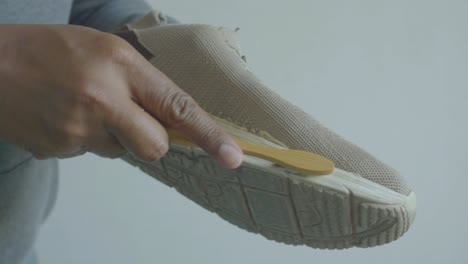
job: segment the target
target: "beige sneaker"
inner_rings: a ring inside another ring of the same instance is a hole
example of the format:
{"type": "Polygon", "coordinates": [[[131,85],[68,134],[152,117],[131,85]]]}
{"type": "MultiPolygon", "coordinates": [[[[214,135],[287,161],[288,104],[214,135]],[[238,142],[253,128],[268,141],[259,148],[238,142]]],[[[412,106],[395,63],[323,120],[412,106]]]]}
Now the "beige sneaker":
{"type": "Polygon", "coordinates": [[[280,242],[297,245],[303,244],[316,248],[340,249],[352,247],[370,247],[391,242],[402,236],[413,222],[416,208],[415,195],[397,172],[360,148],[347,141],[323,126],[309,115],[282,98],[260,82],[248,68],[245,57],[241,55],[235,31],[208,25],[169,25],[159,26],[158,13],[154,12],[117,34],[127,39],[136,48],[155,66],[189,94],[231,135],[252,143],[279,148],[299,149],[319,154],[333,161],[336,167],[332,174],[325,176],[305,175],[262,159],[246,156],[241,166],[234,170],[225,169],[199,148],[173,144],[168,154],[158,162],[144,162],[129,154],[123,158],[153,177],[172,187],[195,202],[241,228],[280,242]]]}

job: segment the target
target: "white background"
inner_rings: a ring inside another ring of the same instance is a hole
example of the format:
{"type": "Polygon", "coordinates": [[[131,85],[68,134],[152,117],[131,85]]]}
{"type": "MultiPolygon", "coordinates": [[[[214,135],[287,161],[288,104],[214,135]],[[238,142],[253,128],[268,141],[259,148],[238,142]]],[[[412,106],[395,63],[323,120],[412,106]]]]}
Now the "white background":
{"type": "Polygon", "coordinates": [[[388,163],[405,175],[418,196],[418,211],[415,223],[406,235],[396,242],[378,248],[331,251],[283,245],[240,230],[201,208],[169,188],[122,162],[106,160],[90,155],[61,162],[61,182],[56,208],[42,230],[37,246],[43,264],[64,264],[111,263],[115,264],[194,263],[348,263],[468,263],[468,220],[467,191],[468,177],[465,167],[468,162],[467,124],[468,28],[468,1],[392,0],[343,1],[331,0],[312,1],[232,0],[154,0],[154,6],[186,23],[206,23],[240,29],[241,46],[253,71],[270,87],[348,139],[358,144],[388,163]]]}

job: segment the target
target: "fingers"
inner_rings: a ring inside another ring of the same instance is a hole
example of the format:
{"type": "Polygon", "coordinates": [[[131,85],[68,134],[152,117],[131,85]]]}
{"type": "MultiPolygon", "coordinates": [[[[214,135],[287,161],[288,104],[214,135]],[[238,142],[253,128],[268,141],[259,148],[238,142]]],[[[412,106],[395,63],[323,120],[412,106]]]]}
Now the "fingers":
{"type": "MultiPolygon", "coordinates": [[[[73,152],[58,155],[57,158],[62,159],[70,158],[80,156],[85,154],[88,150],[85,146],[81,146],[79,149],[73,152]]],[[[41,158],[36,158],[39,159],[41,158]]]]}
{"type": "MultiPolygon", "coordinates": [[[[177,88],[172,91],[168,91],[166,96],[155,103],[160,107],[159,111],[155,112],[156,117],[169,127],[176,129],[205,150],[216,159],[224,166],[228,168],[235,168],[239,166],[242,161],[242,152],[232,138],[220,127],[213,121],[205,111],[201,109],[191,97],[181,90],[177,88]]],[[[152,102],[148,102],[150,105],[152,102]]]]}
{"type": "Polygon", "coordinates": [[[34,149],[43,149],[39,147],[35,148],[29,147],[25,147],[24,149],[29,152],[33,155],[35,159],[40,160],[44,160],[53,158],[57,158],[62,159],[75,157],[80,156],[85,154],[88,150],[85,146],[81,146],[76,149],[75,150],[64,153],[65,152],[59,153],[45,153],[34,149]]]}
{"type": "Polygon", "coordinates": [[[103,130],[101,136],[96,136],[94,144],[89,144],[94,147],[90,151],[102,157],[109,158],[113,159],[122,157],[127,151],[120,143],[113,134],[103,130]]]}
{"type": "Polygon", "coordinates": [[[241,164],[243,156],[240,148],[230,136],[210,118],[208,114],[186,93],[161,72],[147,62],[149,66],[143,67],[139,67],[134,76],[139,76],[135,80],[133,89],[139,103],[154,117],[166,126],[175,129],[201,147],[220,162],[224,166],[228,168],[236,168],[241,164]]]}
{"type": "Polygon", "coordinates": [[[115,136],[118,141],[123,147],[134,154],[141,159],[149,162],[159,160],[168,150],[169,146],[167,133],[163,126],[136,104],[130,100],[124,105],[119,106],[120,111],[117,109],[114,117],[110,119],[110,123],[106,124],[106,128],[111,134],[115,136]]]}

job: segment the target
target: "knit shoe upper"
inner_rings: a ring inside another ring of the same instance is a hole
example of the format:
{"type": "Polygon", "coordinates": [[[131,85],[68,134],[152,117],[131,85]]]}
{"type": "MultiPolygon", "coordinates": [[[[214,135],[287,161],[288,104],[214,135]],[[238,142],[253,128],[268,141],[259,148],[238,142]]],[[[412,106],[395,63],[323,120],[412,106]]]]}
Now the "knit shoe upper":
{"type": "Polygon", "coordinates": [[[311,116],[289,102],[264,85],[249,69],[244,57],[240,53],[237,31],[208,25],[171,25],[157,26],[157,19],[146,19],[146,23],[140,22],[133,28],[129,27],[132,37],[127,34],[125,38],[140,50],[144,49],[144,54],[154,66],[164,73],[197,101],[202,108],[209,113],[247,129],[251,133],[261,136],[267,135],[289,148],[303,150],[319,154],[333,161],[336,167],[358,175],[407,196],[411,191],[399,173],[361,148],[349,142],[321,124],[311,116]]]}

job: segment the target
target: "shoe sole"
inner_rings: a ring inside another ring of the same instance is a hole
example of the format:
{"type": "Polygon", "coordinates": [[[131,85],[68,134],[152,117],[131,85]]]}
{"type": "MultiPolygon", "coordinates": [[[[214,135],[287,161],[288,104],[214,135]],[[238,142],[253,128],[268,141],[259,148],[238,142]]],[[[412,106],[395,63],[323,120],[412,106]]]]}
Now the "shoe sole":
{"type": "Polygon", "coordinates": [[[314,248],[329,249],[343,249],[353,247],[371,247],[388,243],[401,237],[408,229],[415,217],[416,201],[414,192],[407,196],[353,174],[337,169],[329,176],[306,176],[255,157],[245,156],[244,161],[239,168],[232,170],[225,169],[198,147],[189,147],[172,144],[169,152],[161,160],[150,163],[141,161],[129,153],[123,159],[187,197],[206,209],[217,214],[229,222],[247,231],[260,234],[269,239],[293,245],[306,245],[314,248]]]}

